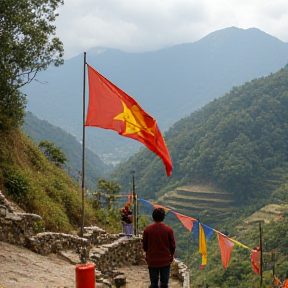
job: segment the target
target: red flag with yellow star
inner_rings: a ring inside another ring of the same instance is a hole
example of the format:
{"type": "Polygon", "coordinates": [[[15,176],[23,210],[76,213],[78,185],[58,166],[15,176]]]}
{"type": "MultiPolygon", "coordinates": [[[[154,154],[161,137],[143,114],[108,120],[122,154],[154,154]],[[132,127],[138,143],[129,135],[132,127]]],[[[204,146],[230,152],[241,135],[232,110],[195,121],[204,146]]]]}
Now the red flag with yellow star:
{"type": "Polygon", "coordinates": [[[85,126],[91,126],[114,130],[118,132],[121,136],[132,138],[142,143],[153,152],[157,154],[162,160],[166,168],[166,174],[170,177],[172,169],[172,164],[169,152],[157,124],[156,120],[145,112],[136,101],[92,68],[92,67],[88,65],[89,95],[89,100],[88,109],[85,126]]]}

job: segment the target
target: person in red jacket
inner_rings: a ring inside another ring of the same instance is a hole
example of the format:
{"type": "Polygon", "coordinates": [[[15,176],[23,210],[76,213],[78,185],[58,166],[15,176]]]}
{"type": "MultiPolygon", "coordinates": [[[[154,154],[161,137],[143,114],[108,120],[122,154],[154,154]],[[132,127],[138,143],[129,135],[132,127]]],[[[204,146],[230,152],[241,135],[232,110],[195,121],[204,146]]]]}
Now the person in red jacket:
{"type": "Polygon", "coordinates": [[[163,223],[165,216],[165,210],[161,208],[157,208],[153,211],[152,215],[154,223],[148,226],[144,229],[143,236],[143,250],[147,253],[145,258],[148,265],[150,280],[151,283],[150,288],[158,288],[159,277],[160,275],[160,287],[164,288],[168,287],[170,272],[170,266],[173,261],[176,248],[174,233],[171,227],[163,223]]]}

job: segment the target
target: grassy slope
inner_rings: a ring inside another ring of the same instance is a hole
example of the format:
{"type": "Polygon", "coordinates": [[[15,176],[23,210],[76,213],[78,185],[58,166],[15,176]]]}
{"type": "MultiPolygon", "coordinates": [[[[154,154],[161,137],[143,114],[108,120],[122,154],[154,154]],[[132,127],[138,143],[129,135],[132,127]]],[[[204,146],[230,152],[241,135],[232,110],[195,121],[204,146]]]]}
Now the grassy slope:
{"type": "MultiPolygon", "coordinates": [[[[42,216],[45,223],[46,230],[68,232],[79,228],[81,221],[82,194],[81,189],[78,184],[71,179],[66,172],[49,162],[38,148],[22,132],[17,130],[8,132],[10,133],[0,135],[1,140],[0,153],[0,190],[11,200],[17,203],[23,209],[27,212],[34,213],[42,216]]],[[[105,228],[106,217],[101,209],[96,211],[92,207],[92,203],[86,199],[85,208],[85,225],[92,225],[96,224],[105,228]]]]}

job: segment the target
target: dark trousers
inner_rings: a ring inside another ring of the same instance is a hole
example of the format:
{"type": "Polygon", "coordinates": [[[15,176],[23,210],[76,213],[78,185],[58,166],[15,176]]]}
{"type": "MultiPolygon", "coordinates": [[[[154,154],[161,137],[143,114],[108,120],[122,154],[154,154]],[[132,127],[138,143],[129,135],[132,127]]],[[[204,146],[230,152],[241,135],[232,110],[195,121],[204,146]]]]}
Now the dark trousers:
{"type": "Polygon", "coordinates": [[[162,267],[148,267],[149,269],[150,282],[151,282],[150,288],[158,288],[159,276],[160,274],[160,278],[161,288],[163,287],[164,288],[168,287],[170,272],[170,265],[162,267]]]}

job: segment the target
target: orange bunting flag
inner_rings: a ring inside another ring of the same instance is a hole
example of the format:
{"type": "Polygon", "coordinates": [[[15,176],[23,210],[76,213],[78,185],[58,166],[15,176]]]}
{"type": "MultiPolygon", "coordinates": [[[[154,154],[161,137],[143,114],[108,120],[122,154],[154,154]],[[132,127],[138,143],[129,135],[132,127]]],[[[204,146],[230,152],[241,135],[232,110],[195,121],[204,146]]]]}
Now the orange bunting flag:
{"type": "Polygon", "coordinates": [[[207,263],[207,252],[206,239],[205,232],[200,222],[199,223],[199,251],[202,255],[202,262],[200,268],[202,270],[203,270],[207,263]]]}
{"type": "Polygon", "coordinates": [[[220,251],[221,255],[222,262],[225,269],[227,268],[229,263],[232,250],[234,246],[234,244],[229,238],[222,234],[217,231],[216,233],[218,238],[220,251]]]}
{"type": "Polygon", "coordinates": [[[174,211],[170,211],[175,214],[180,221],[184,226],[185,228],[191,232],[193,227],[194,222],[198,220],[195,219],[184,215],[182,215],[174,211]]]}
{"type": "Polygon", "coordinates": [[[165,166],[167,175],[170,176],[172,171],[172,162],[167,148],[165,142],[159,129],[156,120],[146,113],[139,105],[136,101],[92,68],[92,67],[88,65],[89,95],[89,103],[85,126],[91,126],[114,130],[120,135],[134,139],[144,144],[149,149],[161,158],[165,166]]]}
{"type": "Polygon", "coordinates": [[[154,207],[154,209],[159,208],[163,209],[165,212],[169,212],[171,209],[165,207],[161,205],[155,203],[151,201],[149,201],[154,207]]]}

